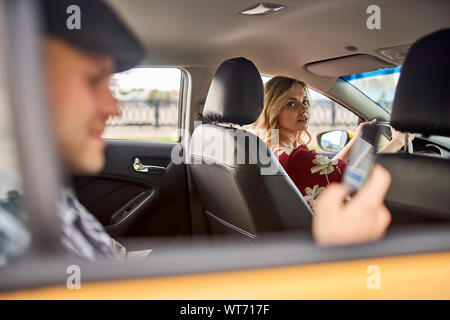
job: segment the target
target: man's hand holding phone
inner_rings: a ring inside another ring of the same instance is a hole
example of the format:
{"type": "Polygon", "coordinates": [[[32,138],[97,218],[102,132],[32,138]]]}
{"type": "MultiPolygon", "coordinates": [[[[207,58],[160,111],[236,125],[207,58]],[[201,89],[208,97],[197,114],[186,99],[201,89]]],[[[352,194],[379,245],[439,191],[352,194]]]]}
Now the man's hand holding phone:
{"type": "Polygon", "coordinates": [[[383,201],[391,182],[391,177],[388,171],[378,164],[373,167],[371,175],[366,183],[355,195],[349,202],[344,201],[349,194],[350,190],[347,186],[341,183],[332,183],[320,195],[314,206],[315,215],[313,221],[312,228],[314,239],[319,245],[328,246],[347,245],[375,241],[381,239],[384,235],[391,221],[391,216],[388,210],[384,205],[383,201]]]}
{"type": "Polygon", "coordinates": [[[351,150],[348,163],[344,173],[342,181],[350,190],[350,196],[355,193],[363,186],[370,175],[375,159],[377,151],[377,147],[380,135],[380,127],[373,124],[369,124],[361,127],[361,131],[357,137],[351,150]]]}
{"type": "Polygon", "coordinates": [[[390,173],[378,164],[374,166],[380,132],[379,128],[373,121],[359,126],[360,131],[355,137],[356,139],[350,153],[349,162],[343,175],[343,184],[330,184],[319,197],[314,208],[315,216],[313,220],[313,234],[316,241],[319,245],[344,245],[374,241],[379,239],[384,235],[391,220],[390,214],[383,201],[391,182],[390,173]]]}

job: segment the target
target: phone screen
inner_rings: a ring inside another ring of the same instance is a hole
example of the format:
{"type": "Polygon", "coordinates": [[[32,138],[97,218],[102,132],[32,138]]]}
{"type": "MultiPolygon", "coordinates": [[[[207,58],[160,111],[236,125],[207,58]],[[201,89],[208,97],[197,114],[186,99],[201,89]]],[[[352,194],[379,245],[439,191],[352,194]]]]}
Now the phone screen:
{"type": "Polygon", "coordinates": [[[373,125],[371,126],[365,125],[362,130],[362,136],[357,139],[350,153],[349,161],[343,176],[343,183],[347,185],[351,191],[350,194],[352,195],[364,185],[371,173],[374,163],[376,155],[378,142],[380,134],[379,130],[379,126],[373,125]]]}

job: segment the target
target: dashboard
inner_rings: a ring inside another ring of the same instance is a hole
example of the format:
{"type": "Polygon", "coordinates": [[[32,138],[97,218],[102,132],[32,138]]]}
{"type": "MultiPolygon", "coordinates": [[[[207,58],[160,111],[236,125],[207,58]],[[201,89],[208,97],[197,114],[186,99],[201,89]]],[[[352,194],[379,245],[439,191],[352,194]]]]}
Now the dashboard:
{"type": "Polygon", "coordinates": [[[414,152],[415,153],[423,154],[431,156],[436,156],[450,159],[450,151],[443,146],[437,144],[433,141],[430,140],[430,138],[425,138],[421,136],[416,136],[416,137],[413,142],[414,152]]]}

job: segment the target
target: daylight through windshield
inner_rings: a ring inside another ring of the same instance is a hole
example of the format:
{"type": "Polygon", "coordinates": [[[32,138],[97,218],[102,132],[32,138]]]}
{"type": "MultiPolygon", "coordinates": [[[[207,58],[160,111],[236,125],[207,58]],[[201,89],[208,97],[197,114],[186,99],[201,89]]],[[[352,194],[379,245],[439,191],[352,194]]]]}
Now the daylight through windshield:
{"type": "Polygon", "coordinates": [[[391,110],[396,88],[399,78],[401,70],[401,66],[393,68],[378,70],[364,73],[348,75],[341,77],[370,98],[388,112],[392,111],[391,110]]]}

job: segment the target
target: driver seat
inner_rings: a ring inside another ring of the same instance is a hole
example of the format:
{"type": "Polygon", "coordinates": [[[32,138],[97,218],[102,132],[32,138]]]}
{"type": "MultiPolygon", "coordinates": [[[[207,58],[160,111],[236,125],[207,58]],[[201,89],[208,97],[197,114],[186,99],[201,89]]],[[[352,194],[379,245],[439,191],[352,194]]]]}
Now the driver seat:
{"type": "Polygon", "coordinates": [[[217,70],[211,84],[204,107],[203,116],[207,123],[196,127],[190,141],[189,150],[189,169],[203,206],[203,213],[213,235],[226,235],[249,240],[253,240],[266,234],[293,230],[310,229],[311,225],[312,211],[296,187],[265,143],[253,134],[236,126],[250,124],[256,121],[263,108],[264,92],[261,76],[254,64],[245,58],[236,58],[224,61],[217,70]]]}
{"type": "MultiPolygon", "coordinates": [[[[444,29],[421,38],[411,46],[404,63],[395,94],[390,121],[393,127],[401,132],[419,133],[426,137],[431,135],[450,136],[450,29],[444,29]]],[[[392,223],[435,221],[450,220],[450,198],[449,193],[450,171],[450,159],[420,154],[394,153],[377,155],[377,161],[390,172],[393,180],[385,199],[387,207],[396,213],[392,218],[392,223]]],[[[416,137],[415,144],[419,146],[420,142],[416,137]]]]}

